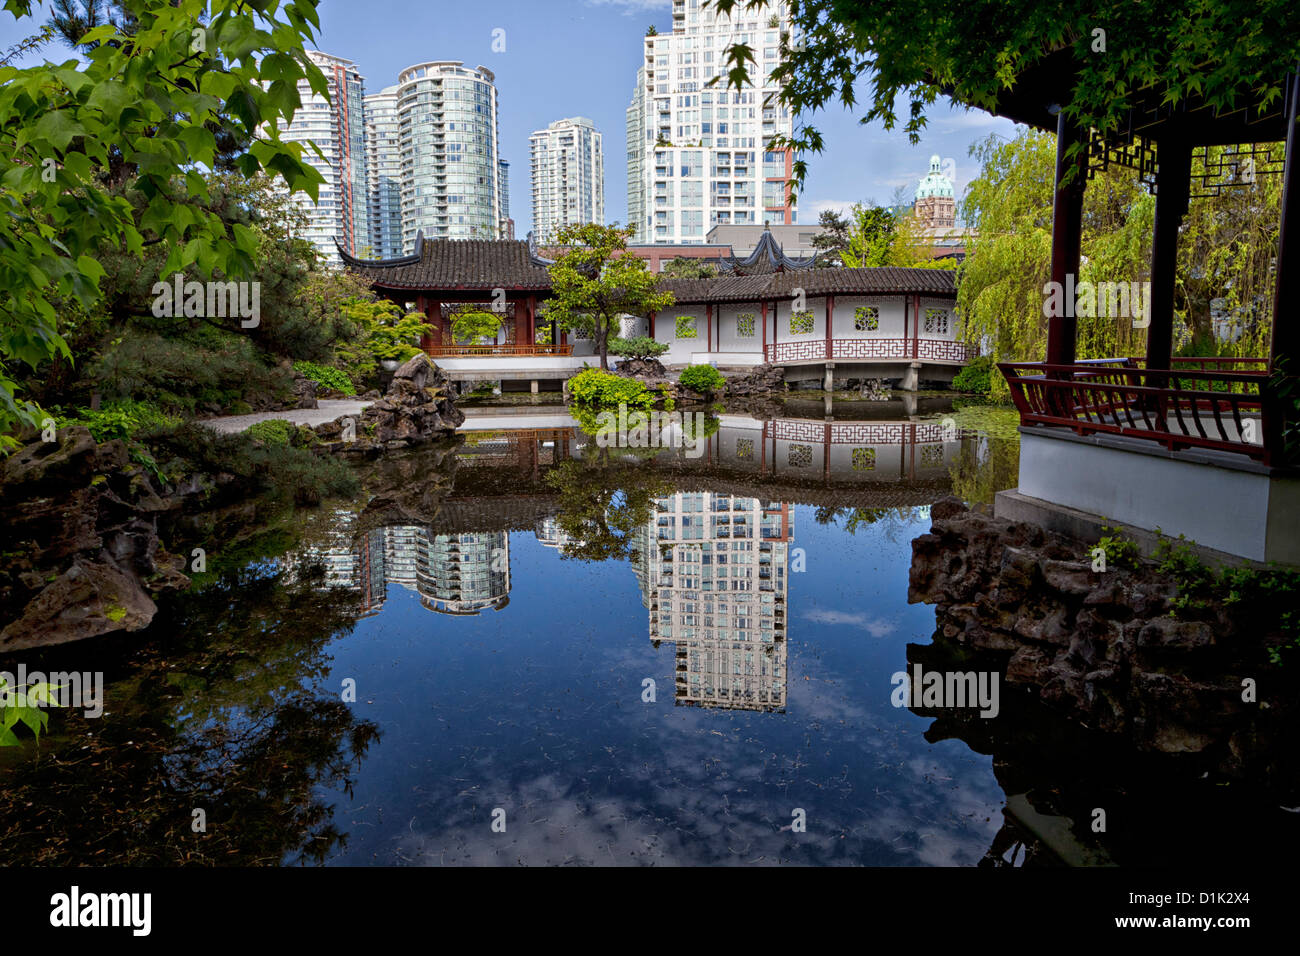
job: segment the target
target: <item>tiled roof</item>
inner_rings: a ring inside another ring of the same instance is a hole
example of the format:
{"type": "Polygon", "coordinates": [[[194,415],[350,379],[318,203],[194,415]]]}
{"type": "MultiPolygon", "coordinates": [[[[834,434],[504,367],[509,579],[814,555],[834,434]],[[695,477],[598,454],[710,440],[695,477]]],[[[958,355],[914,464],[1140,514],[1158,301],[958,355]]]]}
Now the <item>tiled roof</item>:
{"type": "MultiPolygon", "coordinates": [[[[506,289],[545,292],[551,289],[546,260],[530,254],[527,241],[499,240],[428,240],[419,237],[415,254],[390,260],[361,260],[339,250],[347,269],[377,286],[383,288],[438,291],[506,289]]],[[[673,293],[678,303],[735,302],[793,298],[799,288],[807,295],[885,295],[918,294],[942,297],[955,297],[955,277],[952,270],[879,266],[875,268],[803,268],[793,271],[748,275],[725,273],[712,279],[660,279],[659,288],[673,293]]]]}
{"type": "Polygon", "coordinates": [[[420,235],[413,255],[387,260],[362,260],[339,251],[348,270],[378,286],[402,289],[453,290],[488,290],[499,288],[544,291],[551,287],[545,261],[531,255],[527,241],[425,239],[420,235]]]}

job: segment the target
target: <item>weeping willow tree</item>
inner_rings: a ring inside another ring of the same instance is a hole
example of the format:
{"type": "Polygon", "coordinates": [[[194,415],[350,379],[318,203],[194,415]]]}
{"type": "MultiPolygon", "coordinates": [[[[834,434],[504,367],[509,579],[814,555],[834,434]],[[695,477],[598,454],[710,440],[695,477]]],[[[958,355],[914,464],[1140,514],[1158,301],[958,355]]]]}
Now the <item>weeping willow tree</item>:
{"type": "MultiPolygon", "coordinates": [[[[971,182],[963,207],[965,218],[979,233],[970,240],[957,295],[967,341],[980,344],[998,361],[1040,361],[1046,352],[1046,324],[1043,288],[1050,278],[1055,138],[1049,134],[1026,130],[1011,142],[992,136],[970,149],[981,164],[981,175],[971,182]]],[[[1266,355],[1273,279],[1269,270],[1278,239],[1281,177],[1257,175],[1254,182],[1223,191],[1219,196],[1192,199],[1179,240],[1178,276],[1175,299],[1175,340],[1180,350],[1190,354],[1266,355]]],[[[1084,199],[1080,282],[1149,282],[1154,201],[1131,170],[1115,167],[1097,173],[1088,183],[1084,199]]],[[[1077,321],[1077,356],[1086,358],[1144,354],[1147,334],[1128,317],[1079,315],[1077,321]]],[[[1193,163],[1194,178],[1219,159],[1223,148],[1217,146],[1193,163]]],[[[994,378],[994,395],[1006,395],[1005,381],[994,378]]]]}

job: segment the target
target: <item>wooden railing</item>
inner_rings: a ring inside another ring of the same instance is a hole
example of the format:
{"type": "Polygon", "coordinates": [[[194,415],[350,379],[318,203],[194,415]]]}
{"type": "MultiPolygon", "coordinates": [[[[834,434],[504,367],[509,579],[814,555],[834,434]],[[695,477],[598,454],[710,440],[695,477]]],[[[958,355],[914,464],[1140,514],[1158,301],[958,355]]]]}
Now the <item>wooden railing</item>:
{"type": "Polygon", "coordinates": [[[769,343],[765,350],[765,361],[778,364],[798,361],[861,360],[911,361],[916,360],[967,362],[977,354],[976,348],[959,341],[928,338],[884,338],[872,337],[827,339],[810,337],[806,340],[769,343]]]}
{"type": "Polygon", "coordinates": [[[478,346],[468,345],[437,345],[423,345],[424,351],[431,357],[453,357],[536,356],[570,356],[573,352],[573,344],[551,345],[542,344],[532,345],[514,345],[494,344],[478,346]]]}
{"type": "Polygon", "coordinates": [[[1081,361],[1072,365],[1051,365],[1044,363],[1002,363],[998,366],[1007,380],[1023,425],[1065,426],[1079,434],[1109,433],[1158,442],[1169,449],[1204,448],[1244,455],[1267,464],[1280,462],[1280,450],[1270,439],[1278,408],[1269,390],[1268,360],[1251,358],[1199,358],[1174,360],[1170,369],[1147,369],[1140,358],[1118,358],[1081,361]]]}

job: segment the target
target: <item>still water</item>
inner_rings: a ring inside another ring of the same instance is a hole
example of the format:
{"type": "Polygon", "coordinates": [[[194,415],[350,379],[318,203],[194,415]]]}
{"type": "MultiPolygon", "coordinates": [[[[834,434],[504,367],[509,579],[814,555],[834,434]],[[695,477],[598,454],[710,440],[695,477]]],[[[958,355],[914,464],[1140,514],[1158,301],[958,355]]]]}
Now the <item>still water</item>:
{"type": "MultiPolygon", "coordinates": [[[[187,532],[213,542],[211,567],[143,633],[28,657],[29,667],[105,670],[110,686],[103,718],[57,713],[40,745],[0,754],[0,848],[9,863],[390,864],[726,864],[1007,865],[1111,862],[1116,849],[1089,838],[1085,808],[1102,792],[1154,823],[1123,844],[1119,863],[1163,861],[1185,826],[1166,812],[1172,779],[1143,790],[1080,771],[1076,743],[1022,746],[1038,733],[1035,715],[1004,715],[999,733],[972,735],[894,704],[892,675],[909,667],[909,646],[931,642],[936,610],[906,600],[912,538],[929,530],[929,504],[952,492],[979,505],[1015,481],[1016,441],[999,414],[884,405],[860,412],[789,409],[782,418],[725,413],[709,421],[701,453],[600,448],[562,409],[474,414],[457,443],[366,466],[365,493],[306,512],[202,516],[187,532]]],[[[1203,798],[1179,789],[1181,804],[1203,808],[1203,798]]]]}

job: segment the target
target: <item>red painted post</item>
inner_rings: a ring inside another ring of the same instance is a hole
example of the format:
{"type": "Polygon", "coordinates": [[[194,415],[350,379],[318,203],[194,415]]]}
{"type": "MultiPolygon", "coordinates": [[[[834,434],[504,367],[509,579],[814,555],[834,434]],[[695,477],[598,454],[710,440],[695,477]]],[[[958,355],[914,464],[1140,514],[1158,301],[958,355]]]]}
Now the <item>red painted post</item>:
{"type": "Polygon", "coordinates": [[[833,359],[833,348],[832,337],[833,325],[834,295],[826,295],[826,318],[825,322],[826,328],[825,334],[826,344],[826,359],[829,360],[833,359]]]}
{"type": "Polygon", "coordinates": [[[767,300],[761,300],[762,342],[762,346],[764,362],[768,362],[767,349],[767,341],[768,305],[767,300]]]}

